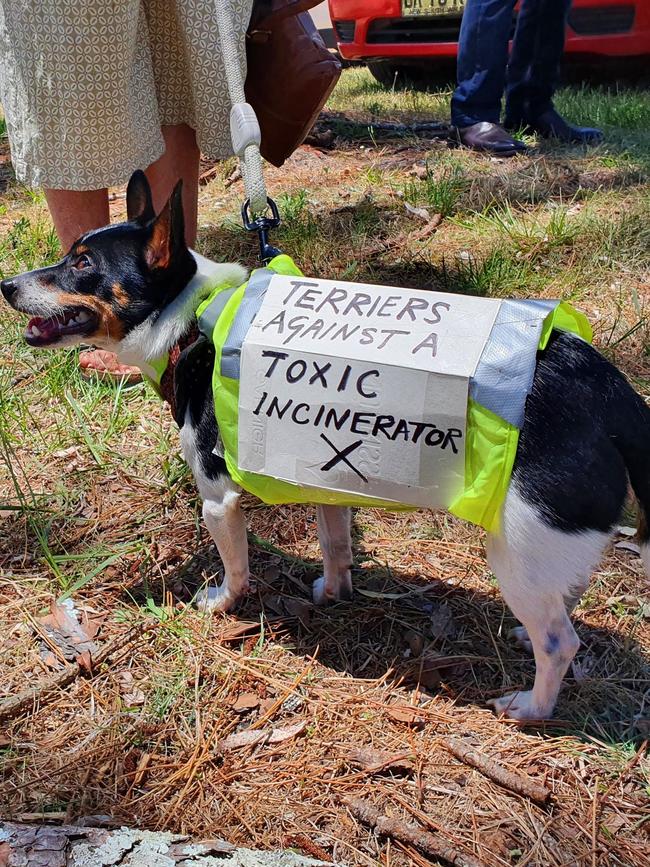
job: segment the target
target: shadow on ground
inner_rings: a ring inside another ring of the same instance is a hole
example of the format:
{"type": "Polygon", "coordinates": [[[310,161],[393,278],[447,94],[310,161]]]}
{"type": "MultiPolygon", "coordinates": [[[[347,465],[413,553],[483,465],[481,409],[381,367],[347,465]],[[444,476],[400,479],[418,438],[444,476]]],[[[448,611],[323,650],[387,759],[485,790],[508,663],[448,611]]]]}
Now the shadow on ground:
{"type": "MultiPolygon", "coordinates": [[[[256,588],[237,609],[236,619],[250,626],[239,635],[233,622],[234,649],[246,642],[253,645],[260,636],[280,642],[301,656],[317,656],[319,662],[335,671],[370,680],[384,677],[395,686],[420,687],[425,697],[441,694],[457,703],[483,709],[487,700],[510,691],[531,688],[534,672],[533,658],[506,636],[517,623],[497,591],[494,581],[485,580],[485,591],[440,579],[434,581],[413,573],[400,573],[357,557],[353,575],[355,589],[354,600],[319,609],[311,604],[311,584],[321,571],[321,563],[283,556],[264,547],[251,546],[252,572],[256,588]]],[[[573,619],[582,644],[561,693],[554,720],[537,728],[547,735],[570,734],[582,739],[596,738],[609,743],[641,742],[648,734],[643,720],[650,676],[650,658],[640,644],[623,632],[585,625],[579,612],[573,619]]],[[[166,576],[165,587],[173,586],[177,596],[188,604],[199,588],[201,573],[218,574],[221,564],[211,546],[186,562],[178,573],[166,576]]],[[[162,604],[163,584],[156,582],[131,590],[131,601],[143,602],[147,594],[162,604]]]]}

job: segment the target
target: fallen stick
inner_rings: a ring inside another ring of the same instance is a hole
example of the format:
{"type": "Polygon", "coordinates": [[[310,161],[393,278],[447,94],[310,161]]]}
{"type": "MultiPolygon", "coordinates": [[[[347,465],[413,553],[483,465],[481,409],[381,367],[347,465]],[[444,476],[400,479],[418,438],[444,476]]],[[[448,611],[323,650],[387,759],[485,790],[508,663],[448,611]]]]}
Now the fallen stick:
{"type": "MultiPolygon", "coordinates": [[[[57,691],[67,686],[87,670],[76,662],[47,679],[32,687],[6,699],[0,705],[0,722],[5,722],[33,706],[37,701],[42,705],[52,698],[57,691]]],[[[105,662],[109,657],[129,644],[136,638],[155,627],[151,624],[144,627],[136,627],[99,650],[92,659],[93,670],[105,662]]]]}
{"type": "Polygon", "coordinates": [[[377,834],[390,837],[403,843],[409,844],[431,856],[441,859],[456,867],[486,867],[485,862],[480,861],[472,855],[460,851],[442,836],[422,830],[418,825],[391,818],[382,814],[373,806],[367,802],[359,799],[345,798],[341,801],[347,806],[355,817],[365,824],[376,830],[377,834]]]}
{"type": "Polygon", "coordinates": [[[356,133],[355,140],[359,140],[359,134],[364,132],[367,139],[372,140],[372,136],[377,133],[389,135],[405,136],[415,134],[423,137],[446,138],[450,135],[450,126],[442,122],[425,122],[403,123],[392,121],[363,120],[341,112],[323,111],[316,122],[310,134],[312,136],[321,134],[332,126],[336,135],[342,138],[349,137],[351,133],[356,133]]]}
{"type": "Polygon", "coordinates": [[[442,740],[442,744],[457,758],[463,762],[475,768],[492,780],[510,791],[528,798],[540,805],[545,805],[551,794],[550,790],[543,784],[525,775],[508,769],[478,751],[462,739],[451,737],[442,740]]]}
{"type": "Polygon", "coordinates": [[[293,849],[300,849],[309,856],[331,865],[332,861],[330,854],[320,846],[309,838],[306,834],[294,834],[292,835],[285,835],[282,842],[283,847],[293,849]]]}

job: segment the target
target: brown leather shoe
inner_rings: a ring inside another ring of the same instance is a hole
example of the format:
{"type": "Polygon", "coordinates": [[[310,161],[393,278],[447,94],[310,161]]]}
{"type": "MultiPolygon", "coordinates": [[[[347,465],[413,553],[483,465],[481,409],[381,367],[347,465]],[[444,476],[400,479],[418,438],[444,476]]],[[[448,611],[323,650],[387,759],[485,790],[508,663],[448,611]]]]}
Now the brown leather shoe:
{"type": "Polygon", "coordinates": [[[524,143],[515,139],[499,124],[487,122],[480,122],[469,126],[455,129],[457,143],[475,150],[488,152],[498,156],[511,156],[524,152],[528,149],[524,143]]]}

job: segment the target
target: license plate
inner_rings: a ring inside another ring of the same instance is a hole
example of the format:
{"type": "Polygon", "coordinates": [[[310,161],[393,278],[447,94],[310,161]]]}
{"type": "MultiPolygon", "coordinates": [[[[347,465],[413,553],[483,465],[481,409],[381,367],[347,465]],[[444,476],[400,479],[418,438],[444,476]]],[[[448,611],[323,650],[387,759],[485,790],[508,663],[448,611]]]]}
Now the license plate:
{"type": "Polygon", "coordinates": [[[459,15],[463,12],[466,0],[401,0],[402,15],[408,17],[423,17],[445,15],[459,15]]]}

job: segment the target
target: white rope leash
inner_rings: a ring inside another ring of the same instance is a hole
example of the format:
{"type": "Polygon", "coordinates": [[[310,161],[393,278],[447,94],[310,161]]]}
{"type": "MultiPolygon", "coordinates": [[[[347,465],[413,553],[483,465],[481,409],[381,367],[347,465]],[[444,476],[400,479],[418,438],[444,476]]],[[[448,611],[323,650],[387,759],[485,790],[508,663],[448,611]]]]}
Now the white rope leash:
{"type": "Polygon", "coordinates": [[[234,29],[229,0],[215,0],[217,26],[230,99],[232,104],[230,116],[230,127],[233,150],[239,161],[246,195],[250,203],[250,211],[254,218],[263,215],[267,210],[267,193],[263,176],[262,159],[260,153],[261,134],[259,124],[253,107],[246,102],[243,78],[239,61],[238,42],[234,29]]]}

